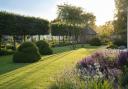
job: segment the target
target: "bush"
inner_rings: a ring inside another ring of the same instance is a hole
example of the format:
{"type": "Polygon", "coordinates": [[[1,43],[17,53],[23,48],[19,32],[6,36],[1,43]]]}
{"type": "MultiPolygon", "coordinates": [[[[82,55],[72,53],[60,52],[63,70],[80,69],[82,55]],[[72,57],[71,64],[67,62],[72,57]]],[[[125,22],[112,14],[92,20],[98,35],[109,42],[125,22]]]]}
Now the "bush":
{"type": "Polygon", "coordinates": [[[18,49],[17,51],[13,56],[13,62],[18,63],[30,63],[38,61],[40,58],[41,60],[41,57],[38,49],[36,45],[31,42],[26,42],[22,44],[21,44],[18,49]]]}
{"type": "Polygon", "coordinates": [[[6,49],[9,49],[14,50],[15,49],[13,45],[6,45],[6,49]]]}
{"type": "Polygon", "coordinates": [[[126,43],[123,39],[114,39],[113,42],[113,44],[119,46],[123,46],[121,45],[126,46],[127,45],[127,41],[126,43]]]}
{"type": "Polygon", "coordinates": [[[39,49],[40,54],[43,55],[49,55],[53,53],[52,49],[50,48],[48,43],[42,40],[37,42],[36,43],[36,44],[39,49]]]}
{"type": "Polygon", "coordinates": [[[96,46],[100,46],[101,44],[101,40],[98,38],[92,38],[89,43],[91,44],[89,45],[96,46]]]}
{"type": "Polygon", "coordinates": [[[116,49],[119,47],[111,42],[110,41],[107,48],[116,49]]]}
{"type": "Polygon", "coordinates": [[[121,79],[121,83],[122,89],[128,89],[128,73],[126,73],[122,75],[121,79]]]}
{"type": "Polygon", "coordinates": [[[52,86],[49,87],[49,89],[113,89],[112,84],[113,83],[106,80],[96,80],[92,78],[93,79],[89,79],[85,81],[79,77],[79,73],[78,75],[77,71],[71,70],[72,71],[67,71],[63,73],[59,74],[60,75],[56,77],[58,78],[56,78],[54,83],[50,85],[52,86]]]}
{"type": "Polygon", "coordinates": [[[10,55],[14,54],[14,51],[4,50],[0,50],[0,56],[3,56],[10,55]]]}

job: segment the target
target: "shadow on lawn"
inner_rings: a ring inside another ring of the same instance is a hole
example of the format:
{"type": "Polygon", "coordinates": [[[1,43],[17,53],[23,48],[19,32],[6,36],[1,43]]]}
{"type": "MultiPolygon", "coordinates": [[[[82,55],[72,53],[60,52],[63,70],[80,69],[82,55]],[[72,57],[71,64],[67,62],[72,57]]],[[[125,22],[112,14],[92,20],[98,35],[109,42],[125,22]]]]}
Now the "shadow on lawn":
{"type": "Polygon", "coordinates": [[[4,57],[0,57],[0,75],[1,75],[8,72],[12,71],[25,66],[30,64],[28,63],[13,63],[12,60],[12,56],[2,56],[4,57]]]}

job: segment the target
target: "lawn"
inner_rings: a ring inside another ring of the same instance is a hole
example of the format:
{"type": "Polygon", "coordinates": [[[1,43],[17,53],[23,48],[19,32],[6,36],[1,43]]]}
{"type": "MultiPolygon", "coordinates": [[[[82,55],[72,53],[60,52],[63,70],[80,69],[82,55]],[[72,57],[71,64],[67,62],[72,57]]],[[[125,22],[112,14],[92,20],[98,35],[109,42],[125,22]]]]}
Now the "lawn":
{"type": "Polygon", "coordinates": [[[12,56],[8,56],[0,57],[0,89],[47,89],[51,82],[53,82],[53,78],[60,72],[61,72],[65,69],[70,68],[72,68],[77,61],[86,56],[89,55],[97,49],[99,48],[97,47],[92,47],[87,45],[83,48],[79,48],[80,46],[75,50],[71,50],[69,46],[63,47],[53,48],[55,54],[48,56],[43,56],[41,60],[38,62],[30,64],[18,64],[12,63],[12,59],[11,61],[12,56]]]}

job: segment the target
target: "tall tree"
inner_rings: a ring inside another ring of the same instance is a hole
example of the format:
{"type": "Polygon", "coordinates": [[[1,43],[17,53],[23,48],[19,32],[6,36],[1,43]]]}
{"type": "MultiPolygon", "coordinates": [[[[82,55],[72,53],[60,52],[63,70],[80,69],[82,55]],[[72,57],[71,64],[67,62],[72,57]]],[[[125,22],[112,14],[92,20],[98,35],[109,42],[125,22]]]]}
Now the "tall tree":
{"type": "MultiPolygon", "coordinates": [[[[58,5],[58,19],[59,19],[66,24],[70,25],[68,26],[73,26],[73,27],[77,26],[81,26],[80,25],[82,21],[80,20],[82,20],[81,15],[83,12],[82,8],[78,7],[65,4],[63,5],[58,5]]],[[[73,32],[72,35],[73,33],[74,42],[77,41],[79,33],[79,31],[78,33],[79,29],[77,30],[75,30],[75,27],[72,32],[73,32]]]]}
{"type": "Polygon", "coordinates": [[[120,39],[124,40],[125,44],[127,40],[127,12],[128,4],[128,0],[115,0],[116,8],[116,14],[114,23],[114,27],[116,34],[120,36],[120,39]]]}
{"type": "Polygon", "coordinates": [[[100,37],[101,37],[103,42],[110,40],[111,40],[111,36],[112,36],[114,31],[113,22],[111,21],[106,22],[104,25],[102,25],[98,26],[96,32],[97,30],[97,32],[99,36],[100,37]]]}

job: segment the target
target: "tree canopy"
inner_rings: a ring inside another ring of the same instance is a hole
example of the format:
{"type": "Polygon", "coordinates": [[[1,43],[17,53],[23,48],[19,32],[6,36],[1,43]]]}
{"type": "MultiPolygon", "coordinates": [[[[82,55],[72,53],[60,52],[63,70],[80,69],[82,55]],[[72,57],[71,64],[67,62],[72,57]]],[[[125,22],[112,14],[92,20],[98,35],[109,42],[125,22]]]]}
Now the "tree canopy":
{"type": "Polygon", "coordinates": [[[114,23],[114,27],[116,34],[121,36],[121,40],[122,38],[126,43],[127,39],[126,41],[127,37],[127,12],[128,4],[128,0],[115,0],[116,6],[116,14],[114,23]]]}
{"type": "Polygon", "coordinates": [[[67,36],[72,36],[73,38],[73,35],[75,39],[73,40],[77,40],[78,36],[79,34],[80,36],[80,31],[84,28],[89,26],[90,28],[93,25],[95,25],[95,16],[91,13],[84,12],[82,8],[80,7],[73,6],[71,5],[66,4],[62,5],[58,5],[58,14],[57,18],[53,21],[52,22],[51,27],[51,31],[52,35],[58,36],[69,35],[67,36]]]}
{"type": "Polygon", "coordinates": [[[49,24],[50,23],[46,20],[40,19],[41,18],[30,17],[18,15],[11,13],[4,12],[0,12],[0,33],[3,35],[35,35],[39,34],[41,35],[48,34],[49,24]]]}

